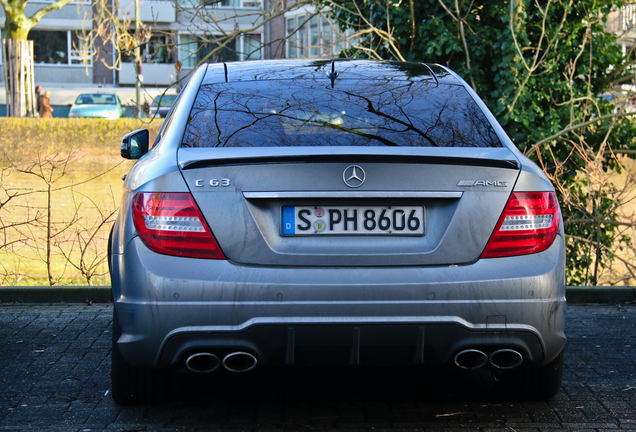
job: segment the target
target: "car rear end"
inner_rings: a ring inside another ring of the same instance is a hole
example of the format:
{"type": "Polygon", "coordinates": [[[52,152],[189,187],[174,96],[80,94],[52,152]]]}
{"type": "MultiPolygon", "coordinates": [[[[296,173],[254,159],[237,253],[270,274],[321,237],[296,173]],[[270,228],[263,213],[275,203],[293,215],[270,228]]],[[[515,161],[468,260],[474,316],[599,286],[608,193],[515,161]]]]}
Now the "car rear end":
{"type": "Polygon", "coordinates": [[[111,260],[116,321],[122,332],[114,343],[128,366],[147,370],[179,368],[199,374],[222,368],[239,373],[261,366],[450,365],[471,369],[489,365],[501,373],[525,367],[547,368],[560,358],[564,344],[564,239],[560,213],[553,187],[538,168],[518,153],[477,96],[454,74],[438,66],[375,62],[283,63],[281,67],[259,62],[248,65],[209,66],[196,72],[163,127],[157,146],[136,164],[127,178],[121,213],[114,232],[111,260]]]}
{"type": "Polygon", "coordinates": [[[100,118],[110,120],[114,120],[123,117],[124,112],[117,94],[97,93],[93,94],[80,94],[71,107],[69,114],[69,118],[100,118]]]}

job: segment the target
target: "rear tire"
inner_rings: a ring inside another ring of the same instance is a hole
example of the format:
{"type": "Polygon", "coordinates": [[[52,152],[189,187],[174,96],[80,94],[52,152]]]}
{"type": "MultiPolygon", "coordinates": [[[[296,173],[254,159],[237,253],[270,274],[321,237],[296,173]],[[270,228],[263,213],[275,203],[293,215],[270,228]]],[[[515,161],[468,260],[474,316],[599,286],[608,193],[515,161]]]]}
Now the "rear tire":
{"type": "Polygon", "coordinates": [[[522,399],[537,400],[549,399],[555,396],[558,392],[561,386],[564,364],[564,349],[554,360],[547,365],[543,366],[525,362],[516,369],[511,371],[507,371],[495,375],[495,381],[499,382],[505,392],[511,395],[522,399]]]}
{"type": "Polygon", "coordinates": [[[124,359],[118,347],[117,342],[122,333],[115,311],[113,311],[113,320],[112,358],[111,367],[111,387],[113,400],[117,403],[121,405],[165,402],[170,400],[171,390],[171,374],[168,370],[144,368],[138,368],[131,365],[124,359]]]}

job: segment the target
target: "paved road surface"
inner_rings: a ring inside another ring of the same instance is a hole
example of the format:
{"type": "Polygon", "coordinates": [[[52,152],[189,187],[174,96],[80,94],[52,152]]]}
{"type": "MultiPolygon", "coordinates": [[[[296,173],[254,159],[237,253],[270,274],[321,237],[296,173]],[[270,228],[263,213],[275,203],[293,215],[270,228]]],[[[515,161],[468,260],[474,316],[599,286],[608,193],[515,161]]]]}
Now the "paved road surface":
{"type": "Polygon", "coordinates": [[[120,407],[113,403],[109,391],[111,305],[49,305],[0,305],[0,431],[40,430],[45,431],[304,431],[455,431],[532,432],[553,430],[592,431],[636,430],[636,305],[568,305],[566,369],[562,391],[551,402],[523,402],[506,399],[496,392],[482,374],[466,375],[454,369],[419,372],[415,370],[297,370],[259,371],[242,375],[214,374],[204,379],[181,378],[176,401],[165,405],[120,407]]]}

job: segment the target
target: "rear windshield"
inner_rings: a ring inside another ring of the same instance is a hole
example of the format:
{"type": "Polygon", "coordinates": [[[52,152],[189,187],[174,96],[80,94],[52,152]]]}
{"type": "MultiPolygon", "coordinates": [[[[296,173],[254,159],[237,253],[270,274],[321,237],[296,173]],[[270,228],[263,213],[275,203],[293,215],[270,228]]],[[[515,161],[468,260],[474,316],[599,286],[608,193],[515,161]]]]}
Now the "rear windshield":
{"type": "Polygon", "coordinates": [[[203,85],[197,95],[183,141],[182,147],[256,147],[279,146],[383,146],[498,147],[502,146],[491,125],[477,104],[463,87],[454,85],[438,85],[434,83],[403,81],[370,81],[336,80],[332,89],[330,79],[320,82],[311,80],[261,81],[203,85]]]}
{"type": "Polygon", "coordinates": [[[117,104],[116,94],[82,94],[76,99],[75,104],[101,105],[113,105],[117,104]]]}

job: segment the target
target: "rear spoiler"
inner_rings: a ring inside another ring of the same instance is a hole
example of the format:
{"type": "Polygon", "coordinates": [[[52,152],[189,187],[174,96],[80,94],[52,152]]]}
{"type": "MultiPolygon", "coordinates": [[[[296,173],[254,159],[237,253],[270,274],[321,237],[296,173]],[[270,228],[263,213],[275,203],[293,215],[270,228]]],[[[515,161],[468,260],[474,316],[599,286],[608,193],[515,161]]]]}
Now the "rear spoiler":
{"type": "Polygon", "coordinates": [[[408,147],[400,154],[395,154],[396,148],[391,148],[392,155],[383,151],[346,147],[313,148],[309,147],[291,148],[269,147],[265,148],[181,148],[178,153],[179,165],[182,170],[234,165],[284,163],[306,163],[363,162],[372,163],[376,162],[457,165],[493,167],[520,170],[520,163],[513,153],[506,148],[488,149],[444,149],[434,148],[438,151],[414,151],[408,147]]]}

